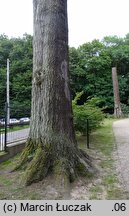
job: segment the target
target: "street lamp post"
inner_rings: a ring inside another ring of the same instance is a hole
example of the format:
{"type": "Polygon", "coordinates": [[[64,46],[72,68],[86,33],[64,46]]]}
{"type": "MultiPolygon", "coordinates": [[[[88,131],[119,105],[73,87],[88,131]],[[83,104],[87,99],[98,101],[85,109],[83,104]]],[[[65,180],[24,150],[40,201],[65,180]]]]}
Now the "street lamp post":
{"type": "Polygon", "coordinates": [[[10,118],[10,106],[9,93],[9,62],[10,62],[8,58],[7,60],[7,99],[6,97],[7,105],[7,124],[9,124],[10,118]]]}

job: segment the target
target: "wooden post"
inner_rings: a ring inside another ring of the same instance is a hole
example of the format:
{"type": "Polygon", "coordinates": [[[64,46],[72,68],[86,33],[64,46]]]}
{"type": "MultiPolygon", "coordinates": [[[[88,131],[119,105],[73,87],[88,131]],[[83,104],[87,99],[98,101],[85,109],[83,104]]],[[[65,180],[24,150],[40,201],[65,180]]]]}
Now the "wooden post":
{"type": "Polygon", "coordinates": [[[112,75],[113,85],[114,99],[114,115],[116,118],[120,118],[122,115],[121,106],[119,92],[119,86],[118,82],[117,71],[116,67],[113,67],[112,70],[112,75]]]}

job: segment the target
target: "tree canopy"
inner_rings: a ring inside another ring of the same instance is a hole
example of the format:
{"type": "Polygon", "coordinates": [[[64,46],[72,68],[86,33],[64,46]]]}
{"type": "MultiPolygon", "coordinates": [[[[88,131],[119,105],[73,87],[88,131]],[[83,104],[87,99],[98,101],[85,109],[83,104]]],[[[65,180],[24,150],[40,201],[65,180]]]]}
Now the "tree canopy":
{"type": "Polygon", "coordinates": [[[82,98],[82,103],[90,97],[96,96],[101,99],[100,106],[105,106],[105,111],[113,113],[113,90],[111,72],[111,68],[115,66],[117,67],[120,90],[120,96],[122,104],[129,106],[129,99],[128,97],[129,93],[129,89],[128,85],[129,81],[129,40],[128,42],[129,35],[127,34],[125,38],[119,38],[116,36],[112,36],[104,37],[102,41],[96,40],[91,41],[93,42],[86,43],[82,45],[78,48],[70,48],[70,64],[71,84],[73,96],[74,98],[75,93],[79,91],[84,91],[84,95],[82,98]]]}
{"type": "MultiPolygon", "coordinates": [[[[129,84],[128,86],[129,80],[129,32],[124,38],[120,38],[116,36],[105,36],[102,41],[96,40],[84,44],[77,48],[77,49],[73,47],[69,48],[70,83],[71,87],[72,96],[73,100],[77,92],[84,92],[80,99],[80,103],[82,104],[87,101],[89,97],[98,96],[101,100],[100,107],[105,106],[105,111],[108,112],[113,113],[113,90],[111,72],[111,67],[117,66],[118,76],[120,91],[120,96],[123,106],[129,106],[129,84]]],[[[8,57],[10,60],[10,101],[11,105],[17,108],[20,107],[22,108],[22,112],[19,117],[22,115],[30,115],[31,91],[32,81],[32,69],[33,61],[32,63],[33,52],[32,43],[33,37],[25,33],[22,38],[9,38],[4,34],[0,36],[0,116],[2,115],[2,111],[4,107],[6,99],[6,62],[8,57]]],[[[16,115],[13,112],[12,115],[16,115]]]]}
{"type": "MultiPolygon", "coordinates": [[[[1,114],[4,108],[6,99],[6,66],[7,58],[11,59],[10,60],[10,105],[16,109],[20,109],[18,108],[21,107],[21,115],[19,112],[20,117],[22,115],[30,115],[31,84],[32,70],[32,59],[33,55],[32,48],[32,36],[30,35],[24,34],[22,38],[13,38],[9,39],[6,35],[1,35],[0,38],[0,78],[1,76],[0,83],[0,110],[1,114]]],[[[11,115],[14,115],[13,111],[11,115]]]]}

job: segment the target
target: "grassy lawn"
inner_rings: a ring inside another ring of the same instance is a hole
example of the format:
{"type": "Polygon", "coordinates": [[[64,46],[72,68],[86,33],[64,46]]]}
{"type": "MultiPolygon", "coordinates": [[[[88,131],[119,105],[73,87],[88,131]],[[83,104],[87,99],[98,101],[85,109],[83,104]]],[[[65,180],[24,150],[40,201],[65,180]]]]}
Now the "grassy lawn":
{"type": "MultiPolygon", "coordinates": [[[[97,176],[92,177],[78,178],[75,182],[71,184],[69,191],[69,199],[127,199],[127,195],[122,189],[119,183],[115,169],[113,154],[115,150],[114,139],[112,128],[113,119],[105,119],[101,127],[99,128],[90,135],[90,149],[87,149],[86,144],[86,136],[77,135],[77,139],[80,147],[86,150],[88,154],[93,157],[93,164],[94,162],[99,170],[97,176]]],[[[22,179],[24,175],[24,171],[22,170],[15,172],[10,172],[12,168],[17,162],[19,158],[19,154],[16,157],[5,162],[0,165],[0,199],[64,199],[64,198],[60,191],[56,191],[53,185],[53,180],[50,175],[44,180],[34,184],[28,187],[25,187],[22,179]]]]}
{"type": "Polygon", "coordinates": [[[89,198],[92,199],[127,199],[127,195],[125,191],[122,189],[118,180],[117,174],[115,170],[115,163],[113,155],[116,149],[115,148],[115,142],[112,127],[112,125],[115,120],[116,119],[105,119],[101,127],[99,128],[95,131],[91,133],[90,138],[90,149],[86,149],[86,142],[86,137],[81,136],[79,137],[78,138],[81,148],[85,149],[89,155],[94,156],[92,157],[96,158],[95,162],[97,166],[100,170],[100,176],[98,176],[98,180],[95,180],[90,189],[91,193],[89,198]]]}
{"type": "MultiPolygon", "coordinates": [[[[29,125],[18,125],[16,126],[12,126],[9,128],[7,128],[7,132],[12,132],[24,129],[29,128],[29,125]]],[[[3,128],[1,128],[1,132],[3,132],[4,134],[5,129],[3,128]]]]}
{"type": "Polygon", "coordinates": [[[23,125],[19,126],[15,126],[8,128],[8,130],[6,131],[11,132],[16,131],[24,129],[29,128],[29,125],[23,125]]]}

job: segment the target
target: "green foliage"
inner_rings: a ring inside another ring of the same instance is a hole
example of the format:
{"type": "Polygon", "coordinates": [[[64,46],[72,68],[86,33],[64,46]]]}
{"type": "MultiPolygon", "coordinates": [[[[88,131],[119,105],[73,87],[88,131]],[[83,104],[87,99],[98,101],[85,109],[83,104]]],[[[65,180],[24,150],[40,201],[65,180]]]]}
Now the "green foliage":
{"type": "MultiPolygon", "coordinates": [[[[119,38],[116,36],[108,36],[104,37],[102,41],[96,40],[86,43],[82,45],[78,48],[69,48],[69,60],[70,82],[72,97],[73,100],[77,92],[83,91],[84,93],[80,100],[80,104],[84,104],[84,102],[88,100],[89,97],[93,98],[99,97],[101,101],[99,104],[99,107],[106,107],[105,112],[113,113],[114,108],[113,89],[112,82],[111,69],[113,66],[117,66],[119,83],[119,87],[121,103],[128,106],[129,104],[129,98],[128,100],[129,91],[129,33],[123,38],[119,38]]],[[[10,103],[19,113],[12,111],[12,117],[16,117],[15,115],[22,117],[22,115],[29,115],[30,113],[31,94],[32,74],[32,61],[33,57],[32,44],[32,39],[33,39],[31,35],[24,34],[22,38],[13,38],[9,39],[5,34],[0,35],[0,119],[4,115],[3,111],[4,109],[6,98],[6,66],[7,58],[11,59],[10,60],[10,103]],[[21,105],[22,107],[21,112],[20,109],[21,105]]]]}
{"type": "Polygon", "coordinates": [[[72,103],[73,109],[74,120],[74,124],[75,130],[81,132],[83,134],[85,134],[87,129],[87,119],[89,119],[89,127],[90,131],[97,128],[100,124],[104,118],[104,115],[101,110],[97,105],[101,101],[97,98],[92,98],[87,101],[87,102],[82,105],[78,105],[77,103],[81,96],[82,96],[83,92],[79,92],[81,93],[76,94],[76,96],[72,103]]]}
{"type": "Polygon", "coordinates": [[[70,48],[70,71],[71,79],[72,93],[74,97],[77,91],[78,92],[84,91],[86,98],[91,97],[100,97],[102,106],[107,107],[106,112],[113,113],[114,104],[113,93],[112,78],[111,73],[111,69],[113,66],[117,66],[118,76],[119,81],[120,93],[121,102],[126,105],[128,103],[129,87],[128,82],[129,84],[129,34],[127,34],[125,38],[119,38],[116,36],[110,36],[104,37],[103,41],[96,40],[86,43],[82,45],[77,49],[73,48],[70,48]]]}
{"type": "Polygon", "coordinates": [[[122,114],[123,112],[124,117],[128,117],[129,115],[129,106],[128,106],[125,104],[121,104],[122,114]]]}
{"type": "Polygon", "coordinates": [[[106,106],[112,107],[113,105],[112,104],[113,100],[111,100],[111,97],[113,97],[112,83],[111,70],[111,58],[109,54],[107,52],[104,44],[103,44],[98,40],[94,40],[90,43],[86,43],[81,46],[75,51],[75,49],[70,49],[70,53],[72,56],[72,60],[70,57],[70,71],[72,82],[72,88],[74,88],[74,92],[83,91],[86,95],[87,99],[89,96],[93,97],[97,97],[99,96],[102,100],[103,98],[103,105],[106,106]],[[76,53],[76,59],[75,57],[74,59],[75,55],[76,53]],[[74,62],[76,61],[77,63],[74,62]]]}
{"type": "Polygon", "coordinates": [[[4,113],[4,109],[6,98],[6,66],[7,58],[11,59],[10,60],[10,104],[13,108],[11,111],[11,117],[17,117],[30,116],[31,91],[32,75],[32,61],[33,57],[32,46],[32,36],[30,35],[25,34],[24,33],[23,38],[13,38],[9,39],[6,35],[1,35],[0,38],[0,78],[1,76],[0,83],[0,118],[3,117],[4,113]]]}

